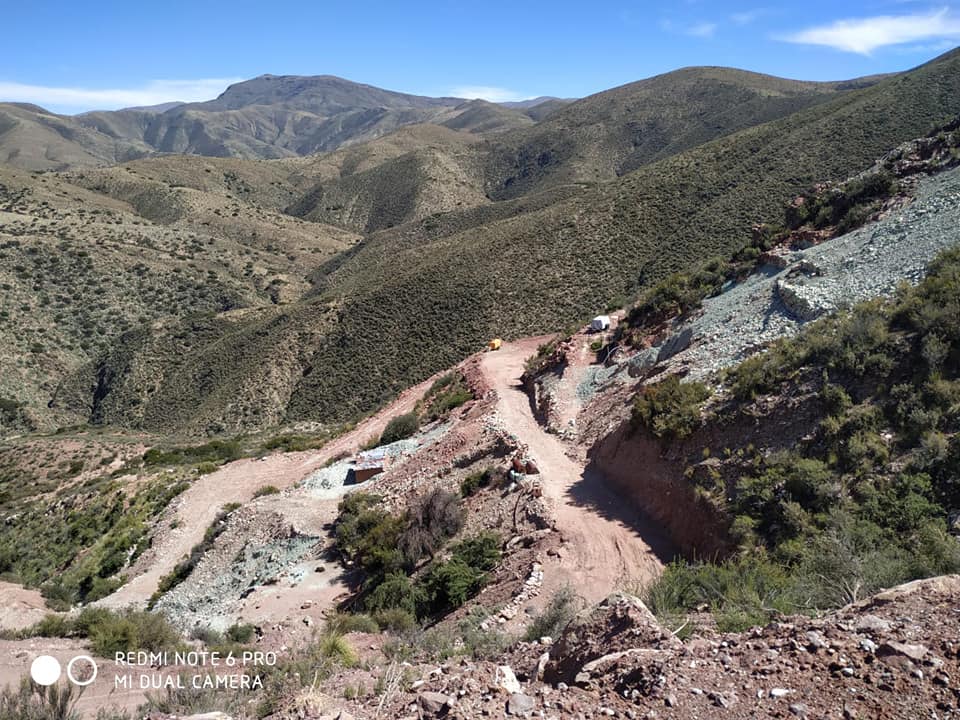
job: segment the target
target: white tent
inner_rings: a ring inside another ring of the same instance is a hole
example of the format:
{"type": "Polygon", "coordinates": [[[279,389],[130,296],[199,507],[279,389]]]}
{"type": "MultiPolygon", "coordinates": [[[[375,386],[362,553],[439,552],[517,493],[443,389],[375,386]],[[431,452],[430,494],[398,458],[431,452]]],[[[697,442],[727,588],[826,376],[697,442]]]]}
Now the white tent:
{"type": "Polygon", "coordinates": [[[601,315],[594,318],[591,322],[589,328],[592,331],[597,332],[609,329],[611,322],[609,315],[601,315]]]}

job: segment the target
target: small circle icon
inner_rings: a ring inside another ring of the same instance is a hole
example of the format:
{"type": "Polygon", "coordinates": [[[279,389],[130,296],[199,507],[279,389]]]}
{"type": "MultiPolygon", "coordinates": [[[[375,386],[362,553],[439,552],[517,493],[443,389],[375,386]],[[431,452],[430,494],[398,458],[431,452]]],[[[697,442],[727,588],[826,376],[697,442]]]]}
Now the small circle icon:
{"type": "Polygon", "coordinates": [[[59,679],[61,675],[61,666],[58,660],[54,657],[47,655],[42,655],[35,658],[31,665],[30,674],[33,681],[39,685],[44,686],[50,686],[55,684],[59,679]]]}
{"type": "Polygon", "coordinates": [[[70,660],[67,667],[67,676],[69,680],[77,686],[84,687],[93,683],[96,679],[98,671],[98,667],[93,658],[87,655],[78,655],[70,660]],[[75,674],[74,667],[76,663],[84,663],[78,673],[79,677],[75,674]]]}

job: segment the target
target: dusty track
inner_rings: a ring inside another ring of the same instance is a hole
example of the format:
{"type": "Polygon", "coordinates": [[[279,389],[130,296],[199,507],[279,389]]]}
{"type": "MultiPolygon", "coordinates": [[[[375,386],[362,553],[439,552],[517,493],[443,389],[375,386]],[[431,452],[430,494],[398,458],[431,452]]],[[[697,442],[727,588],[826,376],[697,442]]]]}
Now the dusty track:
{"type": "Polygon", "coordinates": [[[646,581],[658,574],[669,548],[658,528],[627,508],[622,500],[607,488],[601,475],[584,467],[584,463],[556,436],[547,433],[533,417],[528,398],[519,383],[525,361],[545,338],[530,338],[504,345],[500,351],[485,354],[480,365],[488,382],[498,395],[497,410],[506,428],[527,445],[541,472],[544,496],[551,503],[557,525],[565,540],[565,555],[545,563],[545,586],[549,589],[568,583],[589,602],[599,601],[615,588],[646,581]]]}

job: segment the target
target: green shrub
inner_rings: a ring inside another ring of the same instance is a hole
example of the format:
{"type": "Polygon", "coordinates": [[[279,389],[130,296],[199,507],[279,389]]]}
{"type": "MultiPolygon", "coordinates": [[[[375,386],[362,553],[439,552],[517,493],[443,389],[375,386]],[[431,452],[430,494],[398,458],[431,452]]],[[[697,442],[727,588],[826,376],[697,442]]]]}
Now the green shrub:
{"type": "Polygon", "coordinates": [[[89,634],[92,652],[102,657],[113,657],[115,653],[142,650],[158,652],[175,648],[180,643],[180,637],[176,630],[161,616],[150,612],[131,611],[92,625],[89,634]]]}
{"type": "Polygon", "coordinates": [[[710,606],[716,616],[719,629],[724,632],[743,630],[753,625],[764,625],[777,615],[793,613],[804,608],[797,586],[782,566],[772,562],[762,554],[748,554],[722,563],[689,563],[678,561],[669,564],[659,578],[643,589],[642,598],[647,606],[659,617],[673,620],[682,613],[692,611],[702,605],[710,606]]]}
{"type": "Polygon", "coordinates": [[[445,562],[432,565],[427,572],[423,580],[431,613],[445,612],[460,607],[483,587],[487,578],[482,571],[469,565],[461,559],[455,558],[445,562]]]}
{"type": "Polygon", "coordinates": [[[758,354],[748,358],[734,368],[727,371],[726,375],[730,381],[733,393],[736,398],[743,400],[754,400],[759,394],[773,392],[786,378],[785,374],[772,358],[764,354],[758,354]]]}
{"type": "Polygon", "coordinates": [[[72,625],[67,619],[66,615],[58,615],[48,614],[28,631],[29,634],[41,637],[67,637],[72,630],[72,625]]]}
{"type": "Polygon", "coordinates": [[[501,538],[493,532],[484,532],[478,535],[451,546],[450,551],[453,558],[460,560],[472,568],[484,571],[492,570],[499,564],[501,556],[501,538]]]}
{"type": "Polygon", "coordinates": [[[471,496],[481,489],[488,487],[493,483],[495,476],[495,471],[491,466],[481,471],[469,474],[462,482],[460,487],[461,497],[465,498],[471,496]]]}
{"type": "Polygon", "coordinates": [[[318,650],[321,657],[332,660],[344,667],[350,668],[355,667],[358,663],[358,657],[355,651],[343,635],[333,631],[327,631],[321,637],[317,644],[318,650]]]}
{"type": "Polygon", "coordinates": [[[399,610],[415,616],[428,599],[424,589],[415,584],[407,575],[401,572],[391,572],[382,579],[365,598],[364,603],[366,609],[374,613],[392,610],[399,610]]]}
{"type": "Polygon", "coordinates": [[[408,632],[417,626],[417,621],[415,612],[398,607],[379,610],[372,615],[380,630],[400,634],[408,632]]]}
{"type": "Polygon", "coordinates": [[[310,441],[305,436],[296,434],[284,434],[276,436],[270,438],[263,443],[261,447],[265,450],[269,451],[277,449],[281,449],[285,452],[303,451],[309,449],[310,445],[310,441]]]}
{"type": "Polygon", "coordinates": [[[491,660],[501,657],[505,651],[515,643],[516,638],[493,627],[483,627],[484,621],[489,620],[491,616],[489,611],[481,606],[474,606],[458,621],[456,630],[457,636],[461,644],[461,648],[457,648],[455,639],[453,650],[454,654],[463,654],[478,660],[484,659],[491,660]]]}
{"type": "Polygon", "coordinates": [[[439,614],[460,607],[469,599],[478,593],[487,582],[486,572],[493,569],[500,560],[500,540],[494,533],[484,533],[452,546],[450,559],[444,562],[435,562],[429,566],[422,578],[422,584],[427,601],[420,607],[420,615],[439,614]]]}
{"type": "Polygon", "coordinates": [[[379,627],[377,623],[370,615],[358,613],[337,613],[327,619],[326,627],[330,630],[340,634],[345,634],[353,632],[373,634],[379,632],[379,627]]]}
{"type": "Polygon", "coordinates": [[[346,558],[355,563],[367,576],[366,587],[370,587],[378,582],[389,573],[400,570],[403,565],[403,557],[399,547],[400,536],[404,529],[403,519],[389,514],[381,506],[380,496],[364,493],[351,493],[343,497],[339,505],[339,514],[334,527],[334,536],[338,550],[346,558]]]}
{"type": "Polygon", "coordinates": [[[380,437],[379,441],[379,445],[384,445],[408,438],[415,434],[419,428],[419,419],[416,413],[411,412],[391,418],[380,437]]]}
{"type": "Polygon", "coordinates": [[[87,607],[74,618],[48,615],[24,634],[48,637],[89,638],[93,652],[102,657],[113,657],[114,653],[139,650],[158,651],[175,649],[180,643],[180,635],[163,616],[145,611],[128,610],[119,612],[97,607],[87,607]]]}
{"type": "Polygon", "coordinates": [[[688,436],[701,424],[701,407],[710,395],[709,389],[701,383],[681,383],[679,377],[671,375],[659,383],[643,387],[634,401],[632,420],[635,425],[645,427],[659,438],[679,439],[688,436]]]}
{"type": "Polygon", "coordinates": [[[435,380],[419,404],[422,416],[428,420],[435,420],[445,416],[452,410],[463,405],[474,397],[461,373],[449,373],[435,380]]]}
{"type": "Polygon", "coordinates": [[[525,637],[526,641],[534,641],[546,636],[556,639],[564,628],[573,618],[577,611],[578,597],[569,585],[565,585],[556,591],[542,613],[536,616],[526,630],[525,637]]]}
{"type": "Polygon", "coordinates": [[[146,466],[192,464],[206,462],[228,462],[239,458],[242,454],[242,450],[238,441],[232,440],[215,440],[196,446],[175,447],[170,449],[152,448],[145,452],[142,459],[146,466]]]}
{"type": "Polygon", "coordinates": [[[255,634],[255,629],[253,625],[247,624],[234,624],[227,629],[225,635],[229,641],[242,644],[249,643],[253,638],[255,634]]]}
{"type": "Polygon", "coordinates": [[[460,499],[456,494],[437,488],[412,500],[409,505],[406,515],[405,528],[399,538],[399,548],[408,567],[412,568],[425,556],[432,557],[447,539],[453,536],[463,527],[464,515],[460,505],[460,499]]]}
{"type": "Polygon", "coordinates": [[[278,494],[280,493],[280,490],[276,487],[272,485],[266,485],[261,487],[254,493],[253,497],[254,499],[266,496],[278,494]]]}

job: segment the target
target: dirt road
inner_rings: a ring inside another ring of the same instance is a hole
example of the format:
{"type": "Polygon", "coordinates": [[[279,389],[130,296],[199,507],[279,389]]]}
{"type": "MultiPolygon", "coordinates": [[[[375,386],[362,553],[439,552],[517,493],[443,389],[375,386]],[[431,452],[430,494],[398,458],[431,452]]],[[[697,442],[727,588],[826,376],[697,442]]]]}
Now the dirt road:
{"type": "MultiPolygon", "coordinates": [[[[500,351],[483,354],[480,366],[485,378],[498,395],[497,409],[507,429],[526,443],[542,471],[545,495],[553,503],[558,525],[566,540],[567,556],[550,562],[557,567],[547,575],[546,586],[569,581],[588,600],[599,600],[614,588],[649,579],[663,566],[653,548],[664,545],[656,528],[625,507],[623,502],[606,488],[602,477],[584,470],[584,461],[568,454],[570,448],[555,436],[545,432],[532,415],[527,396],[518,385],[524,362],[546,338],[538,337],[505,344],[500,351]]],[[[144,607],[161,579],[198,543],[222,506],[229,502],[250,503],[256,490],[265,485],[288,489],[338,454],[351,451],[383,430],[390,418],[412,409],[433,378],[404,392],[394,403],[320,450],[272,455],[262,459],[247,459],[229,463],[213,473],[200,477],[178,500],[164,519],[152,549],[139,560],[130,581],[98,604],[116,608],[129,606],[144,607]]]]}
{"type": "Polygon", "coordinates": [[[583,461],[571,456],[569,448],[557,436],[547,433],[533,417],[528,397],[519,384],[524,362],[546,338],[529,338],[517,342],[504,344],[499,351],[485,353],[481,365],[486,379],[498,394],[497,410],[506,428],[526,444],[541,473],[544,495],[552,505],[558,527],[565,539],[566,555],[545,565],[545,589],[549,590],[568,583],[590,603],[600,600],[616,588],[644,582],[657,575],[663,566],[660,556],[667,555],[667,544],[658,528],[625,506],[624,502],[606,487],[602,475],[585,470],[583,461]]]}

